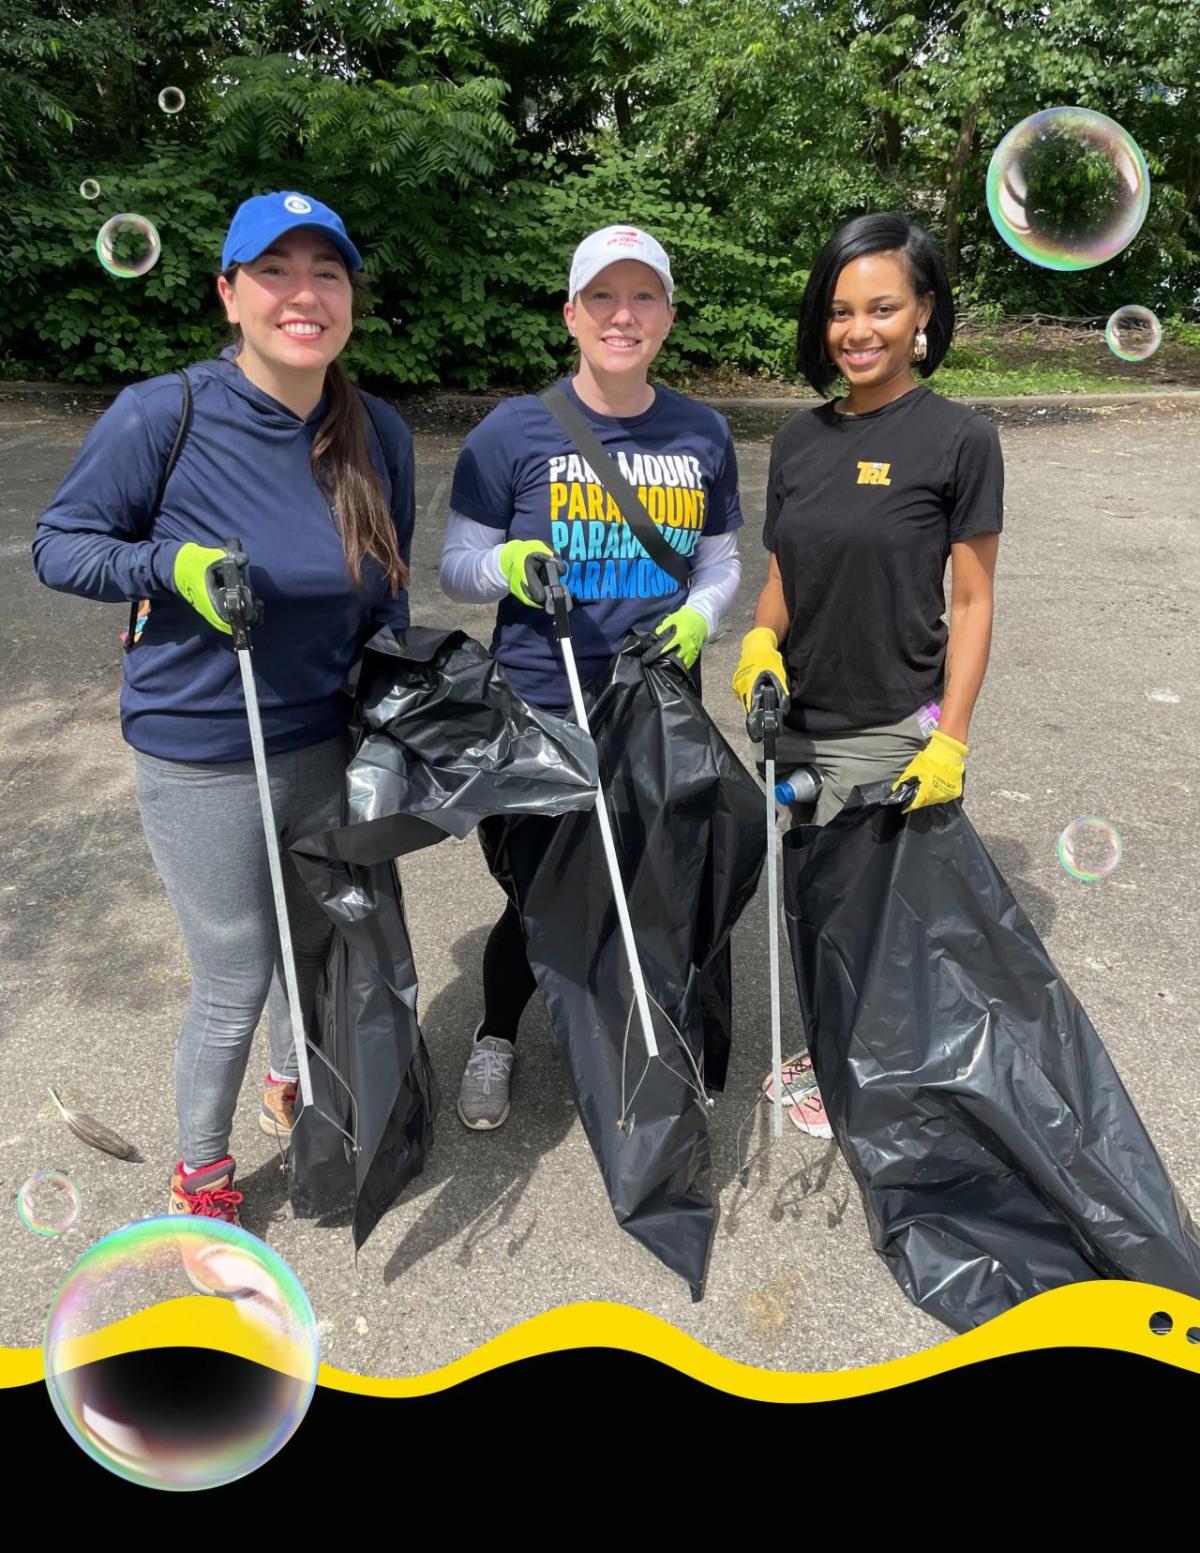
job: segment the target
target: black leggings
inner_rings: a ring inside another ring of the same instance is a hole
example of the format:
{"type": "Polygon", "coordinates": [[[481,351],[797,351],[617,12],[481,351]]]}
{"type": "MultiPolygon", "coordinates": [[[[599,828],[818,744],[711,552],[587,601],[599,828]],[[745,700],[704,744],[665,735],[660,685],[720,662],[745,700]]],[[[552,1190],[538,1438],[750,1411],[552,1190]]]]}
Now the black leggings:
{"type": "MultiPolygon", "coordinates": [[[[511,902],[489,935],[483,958],[484,1018],[481,1035],[498,1036],[515,1044],[520,1018],[537,985],[528,963],[520,916],[511,902]]],[[[732,1035],[732,978],[731,945],[727,942],[700,976],[699,985],[704,1033],[705,1083],[709,1091],[723,1090],[732,1035]]]]}
{"type": "Polygon", "coordinates": [[[516,907],[510,902],[489,935],[483,958],[484,1021],[482,1034],[496,1036],[515,1043],[520,1018],[537,984],[528,963],[520,916],[516,907]]]}
{"type": "MultiPolygon", "coordinates": [[[[528,962],[520,916],[516,907],[510,902],[491,931],[484,951],[483,964],[484,1018],[482,1034],[496,1036],[515,1043],[520,1019],[529,1000],[536,989],[536,982],[528,962]]],[[[697,694],[702,692],[700,658],[689,671],[697,694]]],[[[721,962],[728,982],[728,950],[721,962]]]]}

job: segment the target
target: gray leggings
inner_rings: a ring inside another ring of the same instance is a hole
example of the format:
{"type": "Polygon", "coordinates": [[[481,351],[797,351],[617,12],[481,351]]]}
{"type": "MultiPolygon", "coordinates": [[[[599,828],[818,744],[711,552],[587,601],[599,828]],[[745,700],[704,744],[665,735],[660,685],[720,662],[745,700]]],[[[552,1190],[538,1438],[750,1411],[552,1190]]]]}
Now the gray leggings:
{"type": "MultiPolygon", "coordinates": [[[[294,1076],[297,1072],[264,834],[253,763],[194,764],[164,760],[135,751],[138,802],[151,854],[172,902],[191,962],[191,1000],[176,1050],[176,1100],[181,1160],[198,1169],[226,1157],[233,1116],[256,1028],[268,999],[271,1064],[277,1073],[294,1076]]],[[[339,824],[349,741],[343,735],[308,748],[268,757],[269,781],[282,851],[285,887],[301,1000],[306,1021],[311,1017],[316,986],[332,932],[331,924],[300,878],[286,850],[290,841],[339,824]]]]}

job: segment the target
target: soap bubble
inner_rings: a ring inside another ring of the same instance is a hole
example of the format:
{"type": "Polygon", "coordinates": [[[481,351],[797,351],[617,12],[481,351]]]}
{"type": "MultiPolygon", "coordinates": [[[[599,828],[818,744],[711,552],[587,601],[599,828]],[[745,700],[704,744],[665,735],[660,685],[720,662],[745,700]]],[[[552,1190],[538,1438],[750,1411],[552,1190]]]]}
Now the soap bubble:
{"type": "Polygon", "coordinates": [[[1162,327],[1156,316],[1147,308],[1137,305],[1128,305],[1118,309],[1109,317],[1105,329],[1105,337],[1110,351],[1122,360],[1129,362],[1145,360],[1157,350],[1162,342],[1162,327]]]}
{"type": "Polygon", "coordinates": [[[79,186],[79,193],[86,200],[92,201],[98,198],[101,192],[101,187],[98,181],[92,178],[88,178],[83,180],[79,186]]]}
{"type": "Polygon", "coordinates": [[[186,100],[184,92],[179,87],[169,86],[161,90],[158,96],[158,105],[163,112],[172,115],[179,113],[184,108],[186,100]]]}
{"type": "Polygon", "coordinates": [[[59,1291],[49,1313],[43,1347],[46,1380],[54,1410],[76,1443],[105,1468],[132,1482],[173,1491],[209,1488],[242,1478],[276,1454],[293,1434],[310,1406],[318,1371],[319,1341],[311,1303],[291,1269],[268,1246],[238,1226],[205,1216],[177,1215],[139,1221],[104,1237],[79,1259],[59,1291]]]}
{"type": "Polygon", "coordinates": [[[1073,107],[1046,109],[1023,120],[1004,137],[992,156],[987,175],[987,206],[999,234],[1020,256],[1040,266],[1059,271],[1078,271],[1109,261],[1132,241],[1143,224],[1149,205],[1149,175],[1144,156],[1133,138],[1115,121],[1095,111],[1073,107]]]}
{"type": "Polygon", "coordinates": [[[147,218],[133,213],[122,213],[114,216],[101,227],[96,240],[96,251],[102,265],[109,273],[118,278],[133,278],[145,275],[157,262],[161,252],[161,242],[157,230],[147,218]]]}
{"type": "Polygon", "coordinates": [[[45,1237],[52,1237],[65,1233],[78,1219],[81,1207],[80,1193],[73,1181],[61,1171],[45,1170],[37,1173],[22,1185],[17,1195],[17,1210],[22,1222],[35,1234],[45,1237]]]}
{"type": "Polygon", "coordinates": [[[1107,821],[1095,816],[1085,816],[1075,820],[1064,828],[1058,839],[1057,847],[1059,860],[1065,871],[1073,878],[1087,882],[1094,882],[1111,874],[1121,861],[1123,847],[1120,835],[1107,821]]]}

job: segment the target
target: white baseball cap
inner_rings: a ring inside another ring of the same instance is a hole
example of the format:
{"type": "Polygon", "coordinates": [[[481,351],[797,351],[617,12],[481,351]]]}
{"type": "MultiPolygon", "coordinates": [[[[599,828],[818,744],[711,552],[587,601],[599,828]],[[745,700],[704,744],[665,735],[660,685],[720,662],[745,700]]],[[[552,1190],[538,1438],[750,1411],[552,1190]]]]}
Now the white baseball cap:
{"type": "Polygon", "coordinates": [[[648,234],[634,227],[613,225],[592,233],[579,244],[573,256],[569,279],[569,298],[573,299],[604,268],[623,259],[632,259],[646,264],[658,274],[665,288],[668,302],[672,301],[674,285],[667,254],[660,244],[648,234]]]}

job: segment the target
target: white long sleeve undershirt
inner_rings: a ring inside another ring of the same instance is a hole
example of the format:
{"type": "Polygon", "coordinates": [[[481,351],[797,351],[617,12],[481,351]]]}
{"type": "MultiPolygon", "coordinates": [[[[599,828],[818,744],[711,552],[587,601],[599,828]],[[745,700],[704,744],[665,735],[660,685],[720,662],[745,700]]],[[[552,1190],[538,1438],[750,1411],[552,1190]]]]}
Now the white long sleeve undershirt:
{"type": "MultiPolygon", "coordinates": [[[[497,544],[497,529],[451,510],[440,561],[440,586],[449,599],[464,603],[499,602],[510,590],[498,563],[504,540],[497,544]]],[[[705,619],[711,637],[718,629],[721,617],[737,593],[741,575],[736,532],[712,536],[701,535],[696,549],[687,604],[705,619]]]]}

